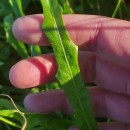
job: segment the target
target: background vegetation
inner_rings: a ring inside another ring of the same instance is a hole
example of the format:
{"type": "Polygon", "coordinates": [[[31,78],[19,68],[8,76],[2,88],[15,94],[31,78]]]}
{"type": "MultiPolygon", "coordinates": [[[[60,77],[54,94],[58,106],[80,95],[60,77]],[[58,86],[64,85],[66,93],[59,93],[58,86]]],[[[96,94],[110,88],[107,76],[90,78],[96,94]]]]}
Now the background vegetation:
{"type": "MultiPolygon", "coordinates": [[[[11,66],[20,60],[24,58],[26,58],[43,53],[47,53],[51,51],[51,48],[47,47],[41,47],[35,46],[25,45],[21,42],[16,40],[13,35],[11,30],[13,22],[19,17],[26,15],[40,13],[42,13],[42,8],[41,4],[39,0],[0,0],[0,93],[3,94],[7,94],[11,96],[15,102],[19,107],[19,109],[26,113],[26,110],[24,109],[23,102],[24,97],[29,93],[32,92],[41,91],[38,89],[32,89],[20,90],[13,87],[10,82],[8,76],[11,66]]],[[[107,0],[109,1],[103,0],[69,0],[71,6],[74,12],[74,13],[85,14],[93,14],[119,18],[121,19],[130,20],[130,1],[128,0],[107,0]]],[[[6,98],[1,97],[0,100],[0,130],[15,130],[19,129],[22,125],[24,120],[22,118],[16,111],[13,106],[11,102],[6,98]]],[[[68,117],[64,118],[63,117],[63,116],[57,114],[55,117],[48,115],[44,116],[37,114],[26,114],[27,119],[28,121],[27,130],[31,130],[35,129],[40,130],[47,130],[50,124],[48,126],[48,122],[52,122],[53,129],[51,130],[57,130],[57,125],[59,125],[59,123],[66,128],[71,124],[74,124],[68,120],[68,117]],[[54,124],[53,122],[55,122],[55,126],[54,124]]],[[[52,84],[50,85],[46,85],[39,88],[47,89],[56,88],[58,84],[52,84]]]]}

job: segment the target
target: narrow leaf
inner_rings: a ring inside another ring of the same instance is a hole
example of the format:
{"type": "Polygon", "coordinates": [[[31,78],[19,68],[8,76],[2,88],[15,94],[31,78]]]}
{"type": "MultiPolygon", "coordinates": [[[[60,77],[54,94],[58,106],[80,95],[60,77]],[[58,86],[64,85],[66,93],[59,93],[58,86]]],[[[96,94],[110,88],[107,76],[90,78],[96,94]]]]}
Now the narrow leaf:
{"type": "MultiPolygon", "coordinates": [[[[12,12],[12,10],[10,4],[6,1],[8,0],[0,0],[0,17],[3,16],[4,16],[12,12]]],[[[2,19],[1,20],[2,22],[2,19]]]]}
{"type": "Polygon", "coordinates": [[[88,91],[86,91],[85,85],[82,80],[80,73],[80,70],[78,64],[78,48],[71,40],[67,32],[62,19],[62,9],[59,5],[57,1],[58,0],[41,0],[42,6],[43,4],[44,14],[45,18],[44,19],[43,26],[42,27],[52,46],[55,54],[58,65],[58,71],[56,75],[57,80],[58,80],[65,92],[71,104],[73,109],[76,122],[80,130],[97,130],[98,128],[96,122],[94,118],[93,111],[88,91]]]}
{"type": "Polygon", "coordinates": [[[12,15],[6,15],[8,16],[4,17],[4,25],[6,36],[8,42],[18,53],[22,58],[27,58],[28,57],[28,53],[26,48],[24,44],[21,42],[16,40],[13,35],[12,30],[12,25],[14,20],[12,15]]]}
{"type": "Polygon", "coordinates": [[[4,118],[5,117],[0,116],[0,120],[8,124],[18,128],[20,128],[22,127],[17,124],[9,120],[4,118]]]}
{"type": "MultiPolygon", "coordinates": [[[[12,6],[15,16],[15,18],[20,18],[18,17],[24,16],[24,14],[22,6],[22,2],[26,3],[24,1],[20,0],[9,0],[11,6],[12,6]]],[[[32,57],[33,56],[41,54],[40,47],[37,45],[30,45],[32,50],[31,53],[32,57]]],[[[24,44],[22,42],[18,41],[18,45],[19,44],[23,46],[22,44],[24,44]]],[[[25,48],[22,49],[25,50],[25,48]]],[[[17,44],[16,42],[15,44],[17,44]]]]}
{"type": "Polygon", "coordinates": [[[41,54],[41,51],[39,46],[37,45],[30,45],[29,48],[30,46],[31,57],[36,56],[41,54]]]}
{"type": "Polygon", "coordinates": [[[11,5],[13,10],[14,10],[15,16],[16,18],[20,17],[24,15],[23,11],[22,6],[21,0],[9,0],[10,4],[11,5]]]}
{"type": "Polygon", "coordinates": [[[68,0],[59,0],[59,4],[63,7],[63,13],[66,14],[72,14],[73,12],[73,11],[68,0]]]}
{"type": "Polygon", "coordinates": [[[115,9],[114,10],[113,15],[112,13],[112,17],[113,19],[116,15],[118,10],[119,9],[122,2],[122,0],[118,0],[118,2],[115,9]]]}

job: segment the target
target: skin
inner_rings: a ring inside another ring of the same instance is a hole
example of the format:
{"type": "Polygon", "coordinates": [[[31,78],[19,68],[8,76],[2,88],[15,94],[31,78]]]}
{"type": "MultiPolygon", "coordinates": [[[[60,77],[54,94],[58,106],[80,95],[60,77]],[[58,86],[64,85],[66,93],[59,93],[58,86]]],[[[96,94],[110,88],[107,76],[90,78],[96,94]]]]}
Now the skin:
{"type": "MultiPolygon", "coordinates": [[[[129,130],[130,128],[130,63],[130,22],[126,21],[99,16],[85,15],[65,15],[63,17],[65,25],[73,42],[79,47],[79,64],[81,71],[82,76],[85,82],[93,82],[98,85],[95,87],[89,88],[90,95],[94,109],[95,116],[100,117],[108,117],[116,121],[116,123],[100,124],[99,125],[100,130],[129,130]]],[[[57,71],[57,64],[55,60],[54,54],[46,54],[22,60],[17,63],[11,68],[9,76],[11,82],[15,87],[24,89],[29,88],[48,83],[55,81],[55,75],[57,71]]],[[[34,112],[49,113],[58,110],[68,114],[72,113],[72,109],[63,91],[61,90],[50,90],[52,91],[38,93],[34,94],[30,94],[25,98],[24,103],[28,111],[34,112]]],[[[17,19],[13,25],[13,33],[17,39],[29,44],[37,44],[43,46],[48,46],[50,45],[47,39],[41,29],[41,24],[43,20],[43,15],[30,15],[17,19]]],[[[76,130],[75,126],[68,129],[71,130],[76,130]]]]}

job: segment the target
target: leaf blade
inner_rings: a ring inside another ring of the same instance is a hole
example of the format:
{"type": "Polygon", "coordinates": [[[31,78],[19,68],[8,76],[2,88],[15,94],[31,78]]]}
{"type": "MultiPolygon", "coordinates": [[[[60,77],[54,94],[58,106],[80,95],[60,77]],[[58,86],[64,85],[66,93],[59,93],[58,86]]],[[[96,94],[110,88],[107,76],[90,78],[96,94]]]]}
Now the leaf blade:
{"type": "Polygon", "coordinates": [[[44,20],[43,25],[42,27],[52,46],[55,54],[58,65],[58,71],[56,75],[56,77],[60,83],[66,94],[73,108],[75,116],[75,118],[80,129],[81,130],[87,129],[90,130],[98,130],[97,125],[95,120],[93,116],[93,113],[89,96],[89,94],[86,90],[85,86],[83,82],[80,74],[80,70],[78,64],[78,48],[71,40],[67,32],[62,19],[62,9],[59,5],[57,1],[58,0],[41,0],[44,10],[44,16],[45,16],[44,20]]]}

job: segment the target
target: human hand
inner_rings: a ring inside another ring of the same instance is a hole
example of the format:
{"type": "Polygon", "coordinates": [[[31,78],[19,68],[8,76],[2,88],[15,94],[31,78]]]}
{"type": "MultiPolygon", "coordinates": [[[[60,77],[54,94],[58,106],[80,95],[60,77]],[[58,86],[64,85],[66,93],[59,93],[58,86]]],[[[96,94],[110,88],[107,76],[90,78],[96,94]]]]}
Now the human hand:
{"type": "MultiPolygon", "coordinates": [[[[83,77],[85,82],[95,82],[98,86],[90,88],[89,89],[90,94],[92,102],[94,108],[95,116],[100,117],[108,117],[118,122],[117,123],[99,124],[100,130],[126,130],[130,129],[130,69],[130,22],[98,16],[84,15],[67,15],[63,17],[63,18],[68,31],[73,42],[79,46],[79,64],[81,71],[83,77]]],[[[47,54],[45,55],[38,56],[31,58],[22,60],[16,64],[11,68],[9,76],[11,81],[13,85],[19,88],[29,88],[44,84],[49,83],[55,80],[55,75],[57,71],[57,65],[55,59],[54,54],[47,54]]],[[[24,102],[27,109],[32,112],[36,112],[49,113],[57,110],[61,110],[63,112],[72,113],[72,110],[62,90],[50,90],[52,91],[38,93],[29,95],[25,98],[24,102]]],[[[26,43],[33,44],[37,43],[39,45],[49,45],[48,41],[41,29],[41,24],[43,20],[43,15],[32,15],[17,19],[13,26],[13,31],[16,38],[26,43]]]]}

